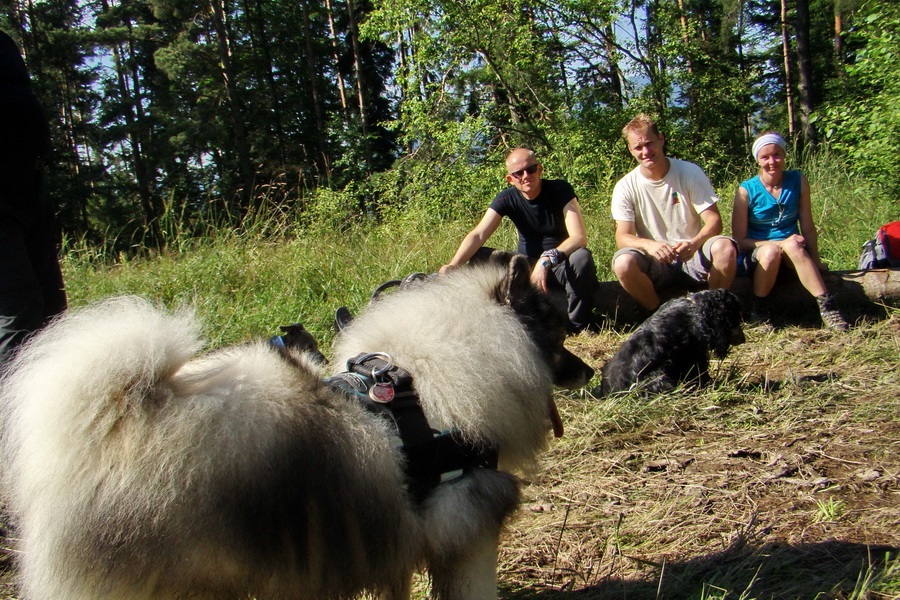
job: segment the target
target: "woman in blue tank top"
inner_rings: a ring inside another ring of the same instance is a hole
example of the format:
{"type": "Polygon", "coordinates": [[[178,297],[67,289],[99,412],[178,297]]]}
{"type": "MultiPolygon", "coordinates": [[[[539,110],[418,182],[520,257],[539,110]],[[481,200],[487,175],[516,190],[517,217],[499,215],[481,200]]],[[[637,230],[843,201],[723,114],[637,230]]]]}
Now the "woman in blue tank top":
{"type": "Polygon", "coordinates": [[[834,306],[833,299],[827,291],[821,272],[828,270],[822,263],[818,252],[817,231],[812,219],[809,182],[799,170],[784,170],[786,143],[778,133],[764,133],[757,138],[752,149],[753,156],[759,167],[758,175],[740,184],[735,197],[732,218],[732,232],[741,253],[739,257],[739,272],[752,273],[754,300],[750,320],[771,329],[771,320],[768,307],[768,297],[775,284],[782,263],[794,270],[803,286],[817,299],[823,323],[832,329],[847,330],[848,323],[834,306]]]}

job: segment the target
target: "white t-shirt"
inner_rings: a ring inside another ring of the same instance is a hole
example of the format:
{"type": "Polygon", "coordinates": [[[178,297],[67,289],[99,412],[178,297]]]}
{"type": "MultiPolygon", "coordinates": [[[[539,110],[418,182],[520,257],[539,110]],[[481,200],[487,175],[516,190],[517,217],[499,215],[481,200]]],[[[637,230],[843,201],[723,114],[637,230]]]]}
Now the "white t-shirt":
{"type": "Polygon", "coordinates": [[[662,180],[652,181],[643,176],[637,167],[618,181],[614,189],[611,206],[613,220],[634,222],[636,234],[640,237],[666,242],[672,245],[692,239],[703,228],[699,213],[716,204],[719,199],[709,180],[701,168],[692,163],[668,157],[669,170],[662,180]]]}

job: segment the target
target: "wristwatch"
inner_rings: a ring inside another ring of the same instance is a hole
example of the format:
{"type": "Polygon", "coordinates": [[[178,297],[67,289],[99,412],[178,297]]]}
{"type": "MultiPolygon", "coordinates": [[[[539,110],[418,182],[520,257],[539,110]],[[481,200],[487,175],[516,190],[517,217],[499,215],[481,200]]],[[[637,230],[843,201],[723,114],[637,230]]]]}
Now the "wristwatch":
{"type": "Polygon", "coordinates": [[[540,264],[543,268],[548,269],[550,269],[552,265],[551,261],[547,258],[545,257],[540,260],[540,264]]]}

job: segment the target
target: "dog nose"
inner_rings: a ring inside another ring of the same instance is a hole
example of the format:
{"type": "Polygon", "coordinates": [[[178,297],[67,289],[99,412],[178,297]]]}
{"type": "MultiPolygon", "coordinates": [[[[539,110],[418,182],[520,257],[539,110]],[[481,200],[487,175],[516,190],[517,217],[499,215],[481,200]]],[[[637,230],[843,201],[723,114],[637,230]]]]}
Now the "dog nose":
{"type": "Polygon", "coordinates": [[[594,374],[594,370],[578,357],[564,348],[554,369],[554,382],[558,387],[570,389],[576,389],[586,384],[594,374]]]}

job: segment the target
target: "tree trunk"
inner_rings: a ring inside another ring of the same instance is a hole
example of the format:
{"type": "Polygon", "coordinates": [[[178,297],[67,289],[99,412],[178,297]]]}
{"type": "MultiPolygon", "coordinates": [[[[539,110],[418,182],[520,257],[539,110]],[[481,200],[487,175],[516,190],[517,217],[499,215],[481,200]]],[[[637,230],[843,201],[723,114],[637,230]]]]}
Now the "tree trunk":
{"type": "Polygon", "coordinates": [[[263,72],[269,92],[268,102],[272,111],[274,133],[279,162],[284,166],[288,161],[288,153],[284,143],[287,137],[284,131],[284,119],[282,107],[282,95],[275,79],[272,46],[266,26],[266,21],[258,1],[252,2],[244,0],[244,8],[251,26],[249,31],[253,32],[249,42],[261,51],[263,63],[259,67],[263,72]]]}
{"type": "Polygon", "coordinates": [[[367,170],[371,174],[371,153],[369,149],[369,121],[365,99],[366,81],[367,79],[362,64],[361,44],[360,44],[356,12],[353,6],[354,0],[347,0],[347,9],[349,21],[349,29],[354,59],[354,66],[356,78],[358,102],[363,145],[367,170]]]}
{"type": "MultiPolygon", "coordinates": [[[[135,66],[130,74],[131,86],[129,82],[128,65],[136,65],[138,59],[134,55],[133,45],[129,41],[127,46],[121,43],[112,44],[112,51],[118,92],[126,125],[126,133],[130,147],[132,167],[144,215],[144,226],[148,229],[152,242],[158,242],[158,229],[156,221],[159,212],[152,196],[148,166],[144,154],[143,137],[140,130],[142,118],[142,97],[141,86],[135,66]]],[[[102,1],[103,12],[108,14],[111,10],[107,0],[102,1]]],[[[132,34],[130,18],[126,24],[132,34]]]]}
{"type": "Polygon", "coordinates": [[[606,57],[610,71],[610,84],[614,100],[614,108],[621,110],[624,105],[624,97],[622,80],[623,76],[617,60],[617,51],[615,43],[615,34],[612,25],[607,25],[604,37],[606,57]]]}
{"type": "Polygon", "coordinates": [[[787,19],[787,0],[781,0],[781,12],[780,19],[784,72],[785,93],[787,112],[789,135],[792,141],[795,137],[795,125],[793,91],[791,77],[790,45],[789,41],[787,19]]]}
{"type": "Polygon", "coordinates": [[[331,0],[325,0],[326,7],[329,25],[330,37],[333,53],[334,66],[342,109],[344,116],[345,124],[349,126],[348,105],[343,77],[340,71],[339,64],[339,45],[332,10],[331,0]]]}
{"type": "Polygon", "coordinates": [[[839,78],[843,79],[845,74],[844,64],[843,31],[843,25],[842,0],[835,0],[834,7],[834,58],[836,68],[839,78]]]}
{"type": "Polygon", "coordinates": [[[218,54],[226,99],[231,115],[233,129],[234,151],[237,156],[239,170],[242,184],[241,199],[239,214],[243,216],[250,205],[253,194],[254,178],[255,173],[251,163],[249,143],[244,118],[244,111],[240,100],[236,78],[236,73],[231,56],[231,38],[225,20],[225,10],[221,0],[209,0],[208,5],[216,37],[218,54]]]}
{"type": "MultiPolygon", "coordinates": [[[[682,32],[683,43],[686,51],[688,50],[689,42],[689,33],[687,15],[684,4],[684,0],[678,0],[679,13],[682,32]]],[[[689,73],[693,73],[694,71],[692,59],[688,55],[687,60],[687,68],[689,73]]]]}
{"type": "Polygon", "coordinates": [[[325,138],[326,126],[324,111],[321,98],[319,78],[316,71],[315,59],[316,55],[313,45],[313,34],[309,12],[309,7],[306,0],[300,0],[304,33],[304,42],[306,51],[305,64],[311,92],[311,98],[316,126],[316,163],[321,164],[326,178],[330,183],[330,161],[326,149],[326,142],[325,138]]]}
{"type": "MultiPolygon", "coordinates": [[[[852,320],[861,316],[884,317],[884,304],[900,307],[900,269],[873,269],[865,271],[858,270],[829,272],[824,275],[826,286],[845,316],[852,320]]],[[[815,300],[796,278],[778,282],[772,292],[770,306],[776,322],[815,322],[818,318],[818,310],[815,300]]],[[[596,313],[618,324],[632,324],[638,322],[644,314],[637,303],[623,290],[618,282],[601,282],[596,299],[596,313]]],[[[750,277],[737,277],[731,289],[747,307],[752,299],[752,281],[750,277]]],[[[684,287],[666,290],[663,301],[695,290],[684,287]]]]}
{"type": "MultiPolygon", "coordinates": [[[[737,32],[737,41],[736,48],[738,56],[739,68],[742,78],[746,81],[750,79],[750,75],[744,51],[745,35],[745,12],[743,0],[740,0],[738,7],[737,32]]],[[[746,147],[752,146],[751,112],[745,112],[742,116],[743,120],[742,127],[746,147]]]]}
{"type": "Polygon", "coordinates": [[[663,43],[663,36],[658,22],[659,0],[650,0],[646,6],[646,23],[647,53],[651,93],[656,105],[659,118],[656,122],[665,130],[668,119],[669,111],[668,101],[669,97],[669,86],[666,81],[666,63],[661,50],[663,43]]]}
{"type": "Polygon", "coordinates": [[[809,0],[796,0],[797,18],[797,53],[799,77],[799,92],[801,127],[804,145],[811,150],[815,148],[817,142],[815,128],[811,120],[814,104],[813,97],[812,64],[810,42],[810,25],[809,0]]]}

